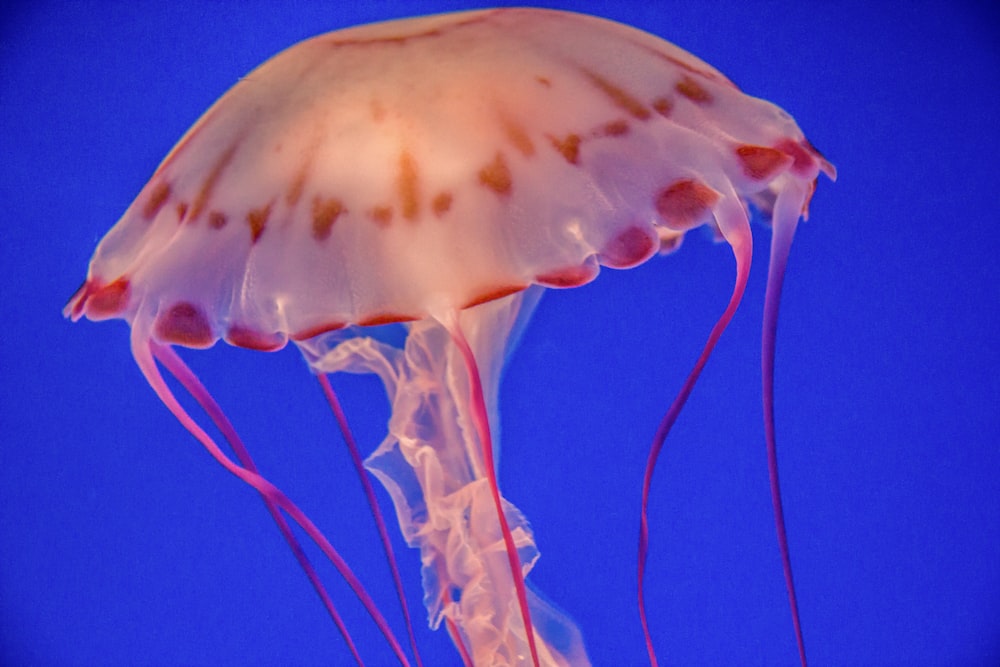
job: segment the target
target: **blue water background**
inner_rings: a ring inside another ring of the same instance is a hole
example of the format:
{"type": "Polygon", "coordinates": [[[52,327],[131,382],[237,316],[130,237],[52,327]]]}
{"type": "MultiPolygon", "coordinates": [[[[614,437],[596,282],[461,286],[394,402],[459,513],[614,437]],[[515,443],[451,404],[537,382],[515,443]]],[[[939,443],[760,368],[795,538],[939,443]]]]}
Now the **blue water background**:
{"type": "MultiPolygon", "coordinates": [[[[564,2],[551,5],[597,13],[645,28],[701,56],[750,93],[783,105],[841,172],[836,185],[821,179],[809,222],[801,226],[788,271],[778,343],[777,408],[785,507],[808,651],[815,665],[1000,665],[1000,25],[996,9],[979,2],[764,2],[716,2],[564,2]]],[[[221,469],[164,409],[132,363],[124,324],[64,322],[59,311],[82,280],[92,248],[130,203],[163,156],[209,104],[260,61],[302,38],[357,23],[458,8],[443,2],[288,3],[38,2],[0,8],[0,633],[0,663],[7,665],[314,665],[348,663],[342,642],[254,492],[221,469]]],[[[591,286],[544,296],[502,387],[502,489],[531,519],[543,557],[530,579],[578,621],[597,665],[640,665],[645,660],[634,600],[638,492],[648,441],[730,292],[733,268],[728,250],[694,234],[678,253],[631,271],[605,271],[591,286]]],[[[749,292],[668,442],[655,483],[648,597],[660,657],[674,665],[792,665],[797,661],[771,516],[759,402],[759,326],[769,232],[757,227],[758,248],[749,292]]],[[[243,432],[261,468],[324,527],[402,633],[388,577],[360,490],[318,387],[294,349],[268,355],[223,347],[185,355],[243,432]]],[[[338,378],[335,383],[365,449],[381,439],[387,413],[374,380],[338,378]]],[[[396,539],[427,665],[458,664],[447,637],[424,628],[416,555],[396,539]]],[[[375,629],[326,566],[323,571],[371,665],[392,662],[375,629]]]]}

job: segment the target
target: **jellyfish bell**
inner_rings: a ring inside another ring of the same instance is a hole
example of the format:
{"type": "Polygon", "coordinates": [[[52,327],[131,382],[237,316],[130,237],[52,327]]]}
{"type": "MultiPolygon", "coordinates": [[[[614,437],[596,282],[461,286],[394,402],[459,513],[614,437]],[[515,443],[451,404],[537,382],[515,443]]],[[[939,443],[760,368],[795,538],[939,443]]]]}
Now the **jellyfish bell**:
{"type": "MultiPolygon", "coordinates": [[[[805,213],[819,173],[836,174],[784,110],[744,94],[713,67],[655,36],[604,19],[547,9],[498,9],[387,22],[316,36],[277,55],[240,80],[182,138],[95,252],[85,282],[64,310],[73,319],[124,319],[132,328],[132,354],[163,402],[225,467],[258,490],[339,627],[336,610],[289,530],[285,516],[302,526],[350,581],[353,576],[315,525],[259,473],[225,415],[171,347],[208,348],[221,339],[236,346],[272,352],[293,340],[317,374],[336,414],[340,413],[326,373],[373,373],[383,381],[392,410],[387,436],[364,463],[391,494],[403,536],[420,551],[426,604],[432,626],[444,623],[466,661],[478,664],[583,664],[588,658],[574,622],[523,582],[539,555],[526,519],[499,491],[495,476],[497,388],[504,359],[542,289],[578,287],[595,279],[601,267],[629,268],[676,249],[687,231],[706,224],[732,247],[737,269],[733,295],[655,438],[644,484],[639,553],[640,611],[647,539],[645,501],[657,452],[742,295],[750,266],[749,204],[758,207],[775,228],[765,318],[765,423],[770,425],[770,370],[781,275],[796,222],[805,213]],[[170,371],[204,408],[235,452],[233,461],[181,407],[160,375],[160,366],[170,371]],[[406,331],[401,341],[382,336],[389,324],[406,331]]],[[[408,661],[377,609],[369,610],[403,662],[408,661]]],[[[785,571],[802,656],[789,559],[785,550],[785,571]]],[[[776,484],[772,479],[780,541],[786,549],[776,484]]],[[[767,437],[773,465],[773,428],[767,437]]]]}

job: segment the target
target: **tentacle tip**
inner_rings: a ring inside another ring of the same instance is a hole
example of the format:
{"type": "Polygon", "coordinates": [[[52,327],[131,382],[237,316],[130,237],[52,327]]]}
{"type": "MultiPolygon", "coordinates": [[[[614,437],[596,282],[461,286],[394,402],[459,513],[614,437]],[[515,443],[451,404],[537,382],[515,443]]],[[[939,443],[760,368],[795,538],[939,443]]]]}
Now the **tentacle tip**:
{"type": "Polygon", "coordinates": [[[821,170],[832,182],[836,182],[838,176],[836,167],[830,163],[824,160],[823,165],[821,170]]]}

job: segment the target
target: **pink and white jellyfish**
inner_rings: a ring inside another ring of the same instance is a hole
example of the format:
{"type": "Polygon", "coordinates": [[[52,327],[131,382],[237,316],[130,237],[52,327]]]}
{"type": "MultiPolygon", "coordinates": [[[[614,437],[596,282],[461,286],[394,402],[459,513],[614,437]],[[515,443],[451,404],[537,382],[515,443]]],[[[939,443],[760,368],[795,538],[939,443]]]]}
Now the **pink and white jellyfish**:
{"type": "MultiPolygon", "coordinates": [[[[730,245],[737,264],[732,297],[656,435],[642,492],[644,506],[657,454],[707,358],[741,300],[749,272],[752,241],[747,208],[754,205],[772,225],[772,251],[764,319],[764,409],[776,520],[800,654],[805,662],[776,478],[772,390],[773,347],[782,274],[796,224],[805,214],[820,171],[834,179],[834,168],[811,146],[787,112],[743,93],[711,66],[657,37],[617,23],[584,15],[537,9],[496,9],[395,21],[343,30],[304,41],[257,67],[214,104],[171,151],[125,214],[97,246],[84,284],[65,307],[68,317],[125,320],[131,327],[132,353],[152,388],[189,431],[228,469],[258,490],[359,662],[362,657],[287,522],[299,523],[355,588],[404,664],[407,653],[321,531],[258,470],[219,406],[172,348],[208,348],[221,339],[238,347],[274,352],[293,340],[317,375],[334,409],[341,416],[326,373],[373,373],[383,381],[392,412],[386,437],[363,463],[390,493],[405,541],[419,550],[430,626],[445,624],[467,664],[586,664],[584,642],[571,620],[524,585],[539,553],[526,518],[500,493],[495,476],[497,389],[505,353],[544,288],[572,288],[595,280],[601,267],[629,268],[676,249],[687,231],[705,225],[730,245]],[[160,373],[166,367],[197,400],[235,451],[227,455],[179,403],[160,373]],[[378,333],[388,324],[406,327],[405,343],[393,344],[378,333]]],[[[643,508],[638,569],[640,618],[647,535],[643,508]]]]}

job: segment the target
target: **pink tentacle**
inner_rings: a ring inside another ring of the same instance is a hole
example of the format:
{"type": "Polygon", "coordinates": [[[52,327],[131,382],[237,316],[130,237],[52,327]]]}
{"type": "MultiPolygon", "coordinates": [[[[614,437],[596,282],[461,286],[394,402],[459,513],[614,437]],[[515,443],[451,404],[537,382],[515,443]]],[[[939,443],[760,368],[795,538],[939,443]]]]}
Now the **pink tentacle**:
{"type": "MultiPolygon", "coordinates": [[[[233,449],[244,468],[258,474],[258,470],[251,456],[226,415],[199,379],[181,359],[171,347],[151,343],[153,355],[182,385],[211,419],[233,449]]],[[[319,596],[346,643],[356,662],[360,665],[364,664],[343,620],[301,545],[274,501],[267,495],[262,493],[261,496],[268,510],[293,554],[319,596]]]]}
{"type": "Polygon", "coordinates": [[[447,631],[459,653],[462,659],[464,667],[474,667],[474,664],[462,637],[461,633],[451,617],[445,616],[445,623],[447,631]]]}
{"type": "Polygon", "coordinates": [[[783,511],[778,472],[774,410],[774,365],[777,328],[782,288],[790,249],[807,194],[796,188],[790,187],[783,190],[776,201],[772,224],[772,238],[762,328],[762,351],[761,355],[763,411],[771,498],[778,542],[781,553],[783,570],[801,665],[807,667],[807,661],[797,601],[783,511]]]}
{"type": "Polygon", "coordinates": [[[491,434],[478,366],[473,352],[461,329],[456,317],[451,316],[444,323],[464,360],[469,374],[472,411],[472,418],[481,444],[485,470],[502,532],[510,568],[516,591],[521,615],[524,626],[533,665],[539,667],[539,660],[527,598],[527,593],[519,557],[502,505],[496,477],[491,434]]]}
{"type": "Polygon", "coordinates": [[[650,662],[654,667],[658,664],[648,623],[644,595],[644,577],[649,545],[648,514],[649,495],[655,466],[667,436],[685,404],[712,351],[734,315],[741,301],[749,276],[752,252],[752,238],[745,212],[737,200],[733,200],[731,207],[717,214],[722,232],[732,248],[736,263],[736,279],[731,297],[726,308],[713,327],[698,359],[661,421],[651,444],[644,475],[641,498],[640,527],[638,546],[637,588],[639,613],[650,662]]]}
{"type": "Polygon", "coordinates": [[[335,392],[325,373],[319,373],[317,377],[327,400],[336,419],[348,449],[352,462],[362,486],[379,534],[392,576],[404,618],[411,646],[417,666],[421,667],[422,663],[400,574],[382,512],[379,507],[368,473],[364,466],[360,451],[335,392]]]}
{"type": "MultiPolygon", "coordinates": [[[[214,441],[190,416],[179,403],[165,382],[156,365],[154,355],[169,358],[163,351],[167,348],[148,338],[147,328],[133,321],[131,346],[134,358],[152,388],[164,404],[185,427],[223,467],[258,491],[261,495],[283,511],[304,530],[336,568],[357,596],[391,646],[401,664],[409,666],[409,662],[387,623],[375,606],[370,596],[339,554],[310,519],[276,487],[257,473],[233,462],[225,455],[214,441]]],[[[186,366],[175,354],[170,363],[176,362],[177,367],[186,366]]],[[[164,361],[166,368],[171,369],[164,361]]]]}

